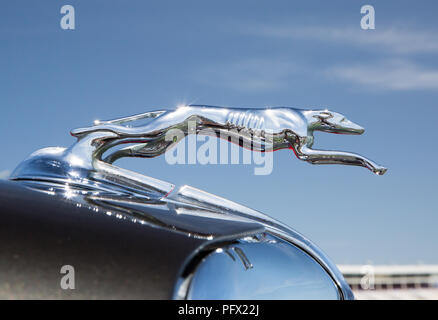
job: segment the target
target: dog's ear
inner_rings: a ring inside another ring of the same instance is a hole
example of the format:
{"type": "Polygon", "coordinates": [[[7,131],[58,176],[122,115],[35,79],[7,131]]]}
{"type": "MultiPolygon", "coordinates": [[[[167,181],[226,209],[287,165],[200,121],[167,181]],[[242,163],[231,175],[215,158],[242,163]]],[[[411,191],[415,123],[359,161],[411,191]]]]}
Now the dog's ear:
{"type": "Polygon", "coordinates": [[[326,120],[330,118],[333,118],[333,116],[331,112],[327,111],[322,111],[318,113],[319,114],[314,115],[314,117],[322,120],[326,120]]]}

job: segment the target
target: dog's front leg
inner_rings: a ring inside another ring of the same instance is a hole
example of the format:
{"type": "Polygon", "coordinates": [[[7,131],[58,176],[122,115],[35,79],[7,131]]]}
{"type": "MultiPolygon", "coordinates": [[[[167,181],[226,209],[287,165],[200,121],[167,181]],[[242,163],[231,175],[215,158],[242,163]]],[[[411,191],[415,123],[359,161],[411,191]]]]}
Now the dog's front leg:
{"type": "Polygon", "coordinates": [[[304,147],[294,149],[298,158],[313,164],[338,164],[360,166],[364,167],[370,170],[374,173],[378,175],[383,175],[388,169],[377,164],[371,160],[364,157],[360,155],[352,153],[340,151],[316,150],[310,148],[306,146],[302,146],[304,147]]]}

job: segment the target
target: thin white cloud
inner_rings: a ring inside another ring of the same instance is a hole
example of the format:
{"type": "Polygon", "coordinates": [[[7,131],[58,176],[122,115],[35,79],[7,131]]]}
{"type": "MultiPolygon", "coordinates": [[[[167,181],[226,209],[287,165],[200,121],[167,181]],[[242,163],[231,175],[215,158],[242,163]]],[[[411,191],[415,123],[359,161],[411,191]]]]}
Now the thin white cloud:
{"type": "Polygon", "coordinates": [[[271,91],[285,88],[288,84],[288,78],[293,74],[299,71],[299,67],[289,62],[283,60],[267,59],[248,59],[229,63],[225,63],[211,67],[203,68],[196,76],[199,82],[207,85],[218,86],[243,91],[271,91]]]}
{"type": "Polygon", "coordinates": [[[206,85],[246,92],[267,92],[290,88],[292,81],[311,77],[319,79],[328,78],[344,82],[362,89],[395,90],[438,90],[438,69],[427,68],[403,59],[389,59],[378,62],[371,61],[347,65],[336,65],[322,70],[308,65],[298,66],[285,60],[254,59],[237,62],[226,63],[209,68],[205,68],[196,75],[198,81],[206,85]]]}
{"type": "MultiPolygon", "coordinates": [[[[408,30],[400,28],[385,29],[377,27],[376,30],[362,30],[359,26],[352,28],[320,27],[322,26],[307,27],[284,25],[280,26],[276,25],[254,25],[241,29],[244,33],[259,36],[272,38],[322,42],[343,46],[352,46],[385,54],[386,60],[379,63],[375,63],[368,61],[360,61],[356,63],[328,66],[323,72],[326,76],[358,85],[363,89],[398,90],[438,90],[438,70],[430,67],[426,68],[415,62],[414,54],[438,53],[438,33],[412,29],[408,30]],[[406,59],[409,54],[409,60],[406,59]]],[[[320,76],[321,71],[308,66],[306,70],[320,76]]]]}
{"type": "Polygon", "coordinates": [[[431,53],[438,52],[438,32],[428,32],[421,30],[385,29],[376,27],[376,30],[363,30],[358,26],[355,28],[314,27],[286,26],[252,26],[242,28],[243,33],[261,36],[284,39],[292,39],[313,40],[359,46],[373,50],[382,50],[404,54],[411,53],[431,53]]]}
{"type": "Polygon", "coordinates": [[[317,67],[296,62],[291,63],[289,58],[280,55],[273,59],[261,58],[228,63],[201,70],[198,77],[204,84],[229,88],[236,90],[253,92],[281,90],[290,87],[292,81],[298,78],[305,81],[305,78],[325,76],[356,85],[361,89],[398,90],[438,90],[438,70],[434,67],[426,67],[425,63],[418,63],[418,58],[413,54],[438,53],[438,33],[411,30],[391,29],[361,30],[359,26],[356,28],[312,27],[253,25],[249,27],[238,28],[242,33],[272,38],[324,42],[344,46],[354,46],[368,50],[375,50],[380,60],[361,60],[354,62],[317,67]]]}
{"type": "Polygon", "coordinates": [[[9,178],[11,172],[8,170],[2,170],[4,171],[0,171],[0,180],[8,179],[8,176],[9,178]]]}
{"type": "Polygon", "coordinates": [[[363,64],[351,66],[340,66],[329,68],[326,72],[326,76],[337,78],[351,83],[352,82],[360,85],[377,89],[402,90],[413,90],[417,89],[434,90],[438,90],[438,70],[426,69],[407,61],[397,60],[374,64],[363,64]]]}

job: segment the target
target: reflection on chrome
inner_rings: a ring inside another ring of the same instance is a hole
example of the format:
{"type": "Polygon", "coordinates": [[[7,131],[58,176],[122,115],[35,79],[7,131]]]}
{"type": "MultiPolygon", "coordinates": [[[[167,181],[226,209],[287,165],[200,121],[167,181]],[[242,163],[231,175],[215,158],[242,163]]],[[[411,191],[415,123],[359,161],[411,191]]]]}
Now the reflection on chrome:
{"type": "Polygon", "coordinates": [[[179,299],[297,299],[340,299],[340,293],[333,281],[324,269],[314,259],[298,248],[280,239],[264,234],[259,240],[248,242],[242,239],[237,243],[228,245],[220,250],[214,250],[206,256],[202,260],[191,274],[184,290],[179,290],[179,299]],[[237,252],[244,259],[236,259],[231,252],[237,252]],[[247,267],[250,260],[251,266],[247,267]]]}

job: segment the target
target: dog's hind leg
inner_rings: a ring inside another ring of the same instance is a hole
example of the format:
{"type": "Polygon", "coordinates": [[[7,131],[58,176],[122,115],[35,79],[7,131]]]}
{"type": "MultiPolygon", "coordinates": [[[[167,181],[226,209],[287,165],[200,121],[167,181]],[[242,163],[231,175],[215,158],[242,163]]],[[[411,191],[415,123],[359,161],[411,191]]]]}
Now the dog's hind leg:
{"type": "Polygon", "coordinates": [[[364,157],[360,155],[352,153],[340,151],[316,150],[310,148],[306,146],[301,146],[303,147],[294,149],[297,157],[301,160],[306,161],[313,164],[341,164],[346,165],[361,166],[366,168],[370,170],[374,173],[378,175],[383,175],[388,169],[377,164],[371,160],[364,157]]]}

